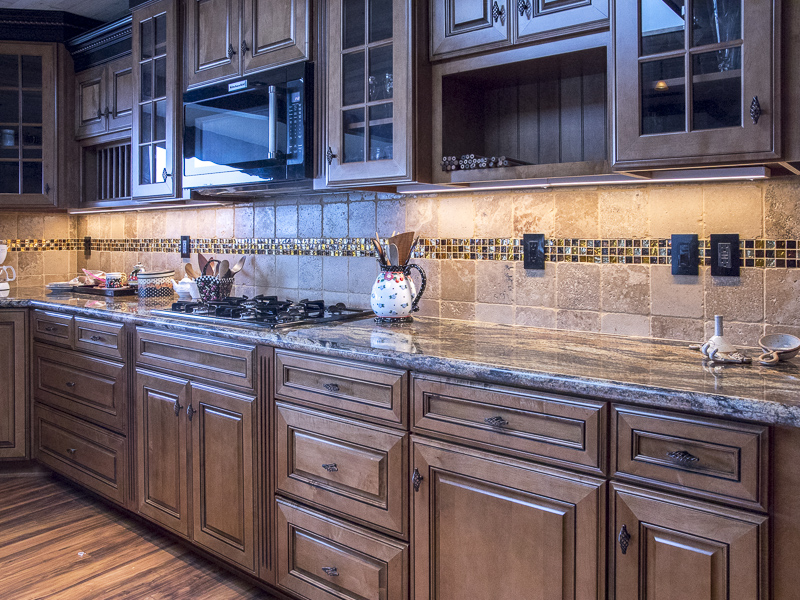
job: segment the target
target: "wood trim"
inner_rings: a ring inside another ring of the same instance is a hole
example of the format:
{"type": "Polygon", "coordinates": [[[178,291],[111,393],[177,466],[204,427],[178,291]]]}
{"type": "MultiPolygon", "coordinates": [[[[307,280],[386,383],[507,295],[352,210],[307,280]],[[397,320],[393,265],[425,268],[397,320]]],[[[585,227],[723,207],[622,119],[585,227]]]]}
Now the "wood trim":
{"type": "Polygon", "coordinates": [[[28,340],[27,315],[25,310],[1,310],[0,315],[0,356],[5,374],[3,383],[4,389],[0,394],[0,417],[8,431],[8,438],[0,440],[0,461],[7,459],[23,459],[29,457],[28,414],[29,409],[28,396],[28,340]]]}

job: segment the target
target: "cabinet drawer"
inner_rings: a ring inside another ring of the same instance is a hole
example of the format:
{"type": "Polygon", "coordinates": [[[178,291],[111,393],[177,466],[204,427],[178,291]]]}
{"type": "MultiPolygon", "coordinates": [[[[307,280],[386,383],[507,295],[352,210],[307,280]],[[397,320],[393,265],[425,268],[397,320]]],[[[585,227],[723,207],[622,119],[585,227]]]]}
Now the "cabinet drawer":
{"type": "Polygon", "coordinates": [[[397,426],[406,424],[406,371],[342,361],[297,353],[279,351],[275,353],[276,375],[276,396],[321,406],[365,420],[397,426]]]}
{"type": "Polygon", "coordinates": [[[254,387],[255,346],[235,343],[221,340],[180,335],[139,328],[137,332],[136,357],[137,364],[160,368],[171,373],[180,373],[218,383],[226,384],[250,390],[254,387]]]}
{"type": "Polygon", "coordinates": [[[310,600],[402,600],[407,598],[408,549],[407,545],[328,517],[285,501],[278,500],[278,586],[310,600]]]}
{"type": "Polygon", "coordinates": [[[39,310],[33,311],[33,335],[34,339],[48,342],[64,346],[72,346],[73,330],[74,325],[73,316],[39,310]]]}
{"type": "Polygon", "coordinates": [[[616,477],[646,483],[761,510],[767,510],[768,502],[769,444],[768,427],[625,406],[613,405],[612,410],[612,468],[616,477]]]}
{"type": "Polygon", "coordinates": [[[35,424],[36,454],[39,461],[74,481],[83,485],[123,505],[126,496],[127,462],[125,438],[108,432],[75,418],[56,411],[37,403],[35,410],[35,424]]]}
{"type": "Polygon", "coordinates": [[[126,403],[124,368],[122,364],[98,358],[89,357],[70,351],[59,350],[40,344],[35,344],[34,351],[33,391],[36,399],[76,415],[123,432],[126,428],[126,403]]]}
{"type": "Polygon", "coordinates": [[[454,440],[524,456],[534,456],[538,459],[585,469],[594,472],[603,472],[605,468],[605,403],[428,375],[412,374],[414,431],[443,435],[454,440]]]}
{"type": "Polygon", "coordinates": [[[75,335],[74,340],[74,346],[75,350],[81,350],[114,358],[124,361],[125,355],[124,325],[120,323],[104,322],[75,317],[74,322],[75,335]]]}
{"type": "Polygon", "coordinates": [[[359,423],[277,403],[278,490],[362,522],[402,536],[407,535],[407,513],[403,506],[408,490],[406,471],[408,434],[359,423]]]}

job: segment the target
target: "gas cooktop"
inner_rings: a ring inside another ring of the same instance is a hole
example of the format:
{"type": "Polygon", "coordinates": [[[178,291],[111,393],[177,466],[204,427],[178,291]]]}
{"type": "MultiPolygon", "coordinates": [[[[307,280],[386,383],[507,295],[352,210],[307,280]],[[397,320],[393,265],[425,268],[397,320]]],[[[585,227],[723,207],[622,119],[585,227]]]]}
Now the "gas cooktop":
{"type": "Polygon", "coordinates": [[[323,300],[302,300],[295,302],[288,300],[280,300],[275,296],[266,296],[260,295],[252,298],[242,297],[231,297],[223,300],[204,303],[195,300],[174,302],[170,310],[151,310],[151,314],[207,323],[272,328],[365,318],[373,315],[371,310],[351,309],[341,303],[326,306],[323,300]]]}

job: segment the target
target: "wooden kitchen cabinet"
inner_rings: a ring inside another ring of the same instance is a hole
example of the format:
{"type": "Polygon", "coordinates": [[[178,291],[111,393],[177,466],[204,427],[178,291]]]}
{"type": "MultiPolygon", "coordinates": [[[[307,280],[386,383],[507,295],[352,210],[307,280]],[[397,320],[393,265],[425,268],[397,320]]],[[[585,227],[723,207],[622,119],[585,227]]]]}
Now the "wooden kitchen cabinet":
{"type": "Polygon", "coordinates": [[[713,505],[614,483],[612,488],[611,517],[614,550],[610,557],[612,581],[609,586],[615,600],[635,600],[639,598],[674,598],[698,600],[760,600],[768,598],[768,516],[713,505]]]}
{"type": "Polygon", "coordinates": [[[132,120],[133,88],[131,57],[127,56],[102,65],[88,69],[76,75],[76,138],[81,139],[118,131],[130,129],[132,120]]]}
{"type": "Polygon", "coordinates": [[[412,498],[414,521],[412,544],[414,567],[414,600],[462,600],[466,598],[490,598],[494,600],[516,600],[529,597],[532,589],[542,598],[603,598],[605,591],[605,484],[602,480],[437,442],[418,439],[413,442],[412,498]]]}
{"type": "Polygon", "coordinates": [[[781,155],[780,116],[780,48],[776,41],[779,30],[775,2],[768,0],[757,2],[727,0],[711,3],[697,2],[686,5],[665,0],[644,4],[636,0],[618,0],[615,5],[616,27],[614,36],[616,73],[614,168],[618,170],[652,167],[688,166],[774,160],[781,155]]]}
{"type": "Polygon", "coordinates": [[[26,311],[4,310],[0,312],[0,373],[4,374],[3,384],[0,388],[0,459],[9,459],[24,458],[28,456],[26,419],[27,411],[27,340],[26,311]]]}
{"type": "Polygon", "coordinates": [[[310,0],[185,0],[186,22],[185,89],[309,58],[310,21],[311,15],[310,0]]]}

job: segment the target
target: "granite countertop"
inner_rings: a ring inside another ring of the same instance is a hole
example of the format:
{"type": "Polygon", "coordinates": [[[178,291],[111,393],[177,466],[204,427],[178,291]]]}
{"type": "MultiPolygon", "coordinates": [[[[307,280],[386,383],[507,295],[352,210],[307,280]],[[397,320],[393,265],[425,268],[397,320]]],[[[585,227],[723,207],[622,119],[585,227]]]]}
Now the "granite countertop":
{"type": "MultiPolygon", "coordinates": [[[[372,319],[276,329],[198,324],[151,315],[151,308],[139,304],[134,297],[131,301],[86,296],[49,294],[40,288],[21,288],[0,299],[0,308],[31,307],[160,327],[174,331],[208,335],[376,363],[425,372],[562,393],[776,424],[800,426],[800,358],[771,367],[749,365],[704,366],[698,351],[689,350],[686,343],[669,341],[572,332],[420,317],[414,323],[397,326],[376,325],[372,319]]],[[[746,354],[757,355],[758,349],[747,349],[746,354]]]]}

